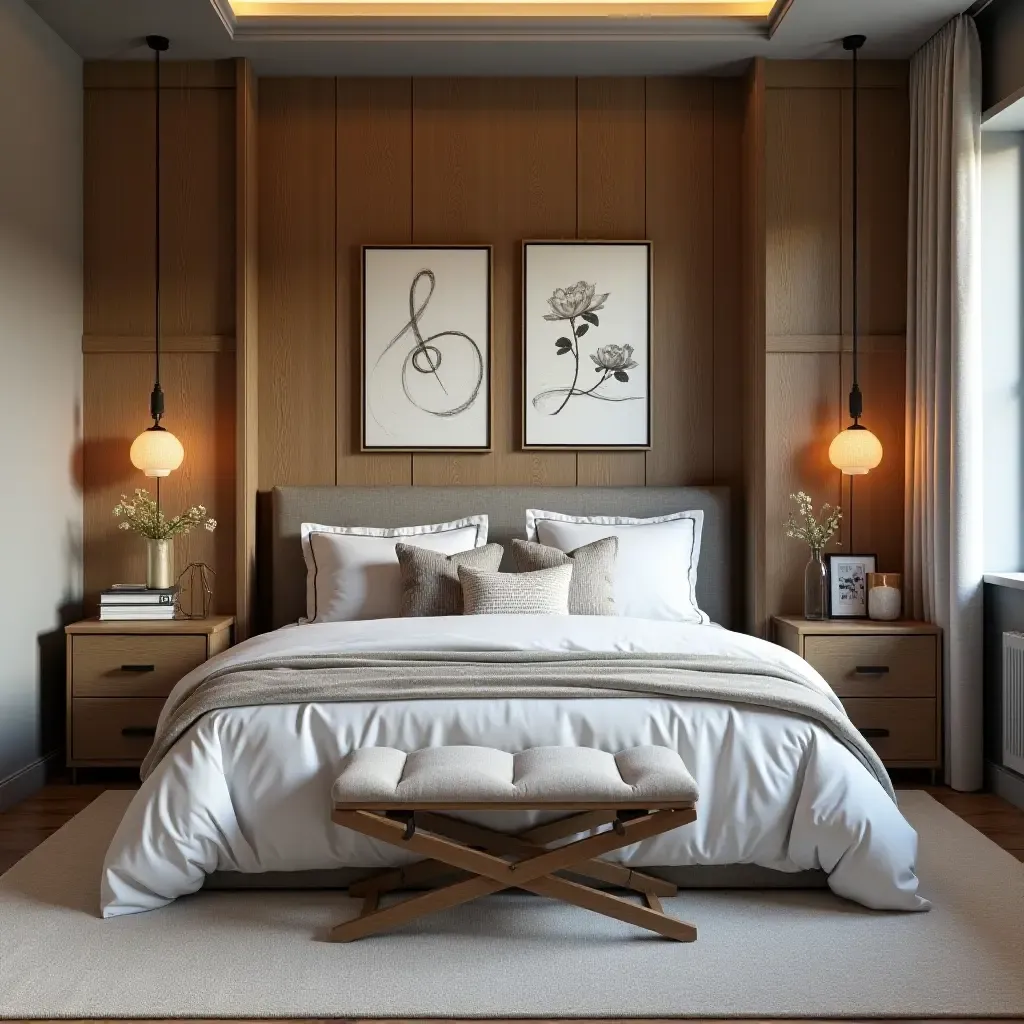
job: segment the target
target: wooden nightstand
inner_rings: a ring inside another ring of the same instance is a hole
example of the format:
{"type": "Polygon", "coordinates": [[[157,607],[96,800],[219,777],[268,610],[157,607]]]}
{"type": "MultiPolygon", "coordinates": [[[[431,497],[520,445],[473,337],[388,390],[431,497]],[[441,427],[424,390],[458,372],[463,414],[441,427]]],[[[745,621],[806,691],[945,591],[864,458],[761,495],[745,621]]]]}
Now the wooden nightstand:
{"type": "Polygon", "coordinates": [[[67,764],[74,769],[85,767],[138,766],[150,747],[160,710],[171,689],[186,673],[231,645],[234,620],[232,616],[213,616],[202,620],[179,619],[159,622],[86,620],[66,626],[67,664],[67,764]]]}
{"type": "Polygon", "coordinates": [[[888,767],[939,769],[942,759],[941,728],[941,634],[938,626],[910,621],[879,622],[867,620],[810,620],[784,616],[773,618],[775,642],[803,657],[822,675],[843,702],[849,716],[888,767]]]}

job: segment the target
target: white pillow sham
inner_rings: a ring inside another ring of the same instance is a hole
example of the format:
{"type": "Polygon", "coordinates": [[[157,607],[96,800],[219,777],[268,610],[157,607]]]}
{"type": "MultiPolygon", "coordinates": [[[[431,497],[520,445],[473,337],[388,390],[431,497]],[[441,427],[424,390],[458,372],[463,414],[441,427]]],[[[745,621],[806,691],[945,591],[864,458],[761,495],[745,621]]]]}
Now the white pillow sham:
{"type": "Polygon", "coordinates": [[[693,510],[644,519],[618,516],[576,516],[529,508],[526,513],[526,539],[554,547],[566,553],[605,537],[614,536],[619,540],[614,580],[616,614],[649,619],[705,624],[711,621],[697,603],[696,588],[704,512],[693,510]]]}
{"type": "Polygon", "coordinates": [[[475,515],[451,522],[399,528],[345,527],[303,523],[300,528],[303,553],[307,570],[307,615],[303,622],[314,623],[399,617],[401,613],[401,576],[395,548],[397,543],[404,542],[447,555],[483,546],[487,542],[488,520],[487,515],[475,515]]]}

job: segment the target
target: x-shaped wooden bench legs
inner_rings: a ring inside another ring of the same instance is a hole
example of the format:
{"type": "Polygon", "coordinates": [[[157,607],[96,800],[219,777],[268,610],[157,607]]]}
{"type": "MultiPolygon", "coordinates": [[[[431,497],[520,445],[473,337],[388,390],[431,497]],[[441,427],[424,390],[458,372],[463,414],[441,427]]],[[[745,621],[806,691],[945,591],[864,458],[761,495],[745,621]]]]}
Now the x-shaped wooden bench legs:
{"type": "MultiPolygon", "coordinates": [[[[506,836],[504,843],[494,837],[502,835],[438,815],[420,811],[414,819],[426,829],[456,833],[455,838],[425,833],[417,828],[410,836],[404,824],[369,810],[334,810],[333,822],[472,875],[468,878],[381,909],[376,905],[379,894],[388,888],[380,885],[367,889],[367,903],[361,915],[332,929],[331,940],[349,941],[403,924],[415,918],[510,888],[520,888],[609,916],[680,941],[694,941],[697,929],[664,913],[652,888],[642,888],[649,906],[641,906],[616,895],[556,876],[556,872],[565,871],[601,878],[601,868],[589,863],[594,858],[692,822],[697,816],[692,808],[672,810],[659,810],[631,819],[612,829],[548,850],[538,849],[539,842],[553,842],[559,830],[542,827],[518,837],[506,836]],[[466,846],[465,842],[475,842],[523,858],[511,863],[493,854],[466,846]]],[[[561,837],[594,827],[581,816],[562,826],[561,837]]]]}

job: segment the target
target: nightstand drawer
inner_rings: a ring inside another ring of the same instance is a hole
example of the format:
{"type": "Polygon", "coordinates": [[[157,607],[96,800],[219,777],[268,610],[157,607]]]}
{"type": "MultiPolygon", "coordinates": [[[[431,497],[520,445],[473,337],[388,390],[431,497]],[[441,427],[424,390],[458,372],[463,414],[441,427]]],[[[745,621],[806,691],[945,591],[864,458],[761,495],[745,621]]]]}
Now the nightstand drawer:
{"type": "Polygon", "coordinates": [[[884,762],[894,764],[910,762],[927,766],[938,762],[937,737],[937,701],[932,699],[890,699],[850,698],[842,701],[849,716],[884,762]]]}
{"type": "Polygon", "coordinates": [[[162,698],[77,698],[72,701],[72,758],[77,761],[121,761],[138,762],[142,760],[151,746],[156,724],[164,702],[162,698]]]}
{"type": "Polygon", "coordinates": [[[935,698],[937,682],[937,644],[935,636],[895,635],[817,635],[804,638],[804,657],[824,678],[840,697],[866,697],[935,698]]]}
{"type": "Polygon", "coordinates": [[[72,693],[74,697],[166,697],[181,678],[207,659],[207,640],[205,636],[191,635],[126,635],[81,635],[73,637],[72,652],[72,693]]]}

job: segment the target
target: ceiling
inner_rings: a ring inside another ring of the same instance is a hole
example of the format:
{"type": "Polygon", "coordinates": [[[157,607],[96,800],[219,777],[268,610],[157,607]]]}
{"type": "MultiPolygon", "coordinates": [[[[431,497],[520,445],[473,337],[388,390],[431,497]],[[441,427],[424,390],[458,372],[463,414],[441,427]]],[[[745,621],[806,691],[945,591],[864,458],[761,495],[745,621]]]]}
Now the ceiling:
{"type": "Polygon", "coordinates": [[[588,75],[737,73],[752,55],[776,59],[837,59],[845,56],[839,41],[845,34],[866,33],[865,58],[907,58],[951,17],[970,6],[970,0],[794,0],[771,38],[761,19],[730,18],[532,17],[439,18],[375,17],[320,19],[235,19],[229,0],[26,0],[74,50],[87,59],[141,59],[150,57],[142,38],[151,32],[166,35],[171,41],[170,59],[207,59],[248,56],[259,75],[588,75]]]}

